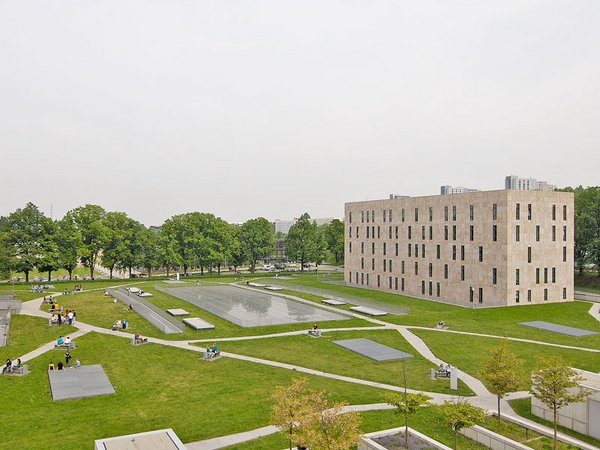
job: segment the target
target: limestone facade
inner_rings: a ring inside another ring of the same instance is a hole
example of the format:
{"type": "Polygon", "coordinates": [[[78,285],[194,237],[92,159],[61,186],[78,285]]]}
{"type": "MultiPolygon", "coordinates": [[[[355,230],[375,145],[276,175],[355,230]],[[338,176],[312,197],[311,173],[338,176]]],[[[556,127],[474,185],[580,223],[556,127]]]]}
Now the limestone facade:
{"type": "Polygon", "coordinates": [[[483,307],[521,305],[568,301],[574,299],[574,197],[572,193],[533,191],[499,190],[459,194],[416,197],[398,197],[390,199],[345,203],[345,281],[350,285],[389,291],[420,298],[476,308],[483,307]]]}

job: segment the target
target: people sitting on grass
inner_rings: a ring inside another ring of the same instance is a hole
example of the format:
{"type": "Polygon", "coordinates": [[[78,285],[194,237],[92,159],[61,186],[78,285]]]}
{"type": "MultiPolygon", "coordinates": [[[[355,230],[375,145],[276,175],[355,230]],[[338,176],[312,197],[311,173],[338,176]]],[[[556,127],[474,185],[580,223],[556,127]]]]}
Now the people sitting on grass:
{"type": "Polygon", "coordinates": [[[71,348],[72,342],[70,337],[66,337],[64,340],[64,345],[69,346],[67,347],[71,348]]]}
{"type": "Polygon", "coordinates": [[[57,345],[59,346],[63,345],[64,341],[62,336],[58,336],[60,337],[57,340],[57,345]]]}
{"type": "Polygon", "coordinates": [[[436,324],[436,329],[443,329],[447,328],[446,323],[445,321],[439,321],[437,325],[436,324]]]}
{"type": "Polygon", "coordinates": [[[134,342],[136,345],[139,344],[145,343],[149,340],[146,338],[141,337],[139,333],[135,333],[134,338],[134,342]]]}
{"type": "Polygon", "coordinates": [[[121,331],[123,327],[122,326],[122,321],[119,319],[114,323],[112,327],[112,331],[121,331]]]}
{"type": "Polygon", "coordinates": [[[58,324],[59,322],[58,323],[58,318],[57,314],[52,314],[51,319],[51,324],[58,324]]]}
{"type": "Polygon", "coordinates": [[[320,334],[321,334],[319,329],[317,323],[314,323],[312,329],[311,328],[308,332],[309,335],[316,336],[320,336],[320,334]]]}
{"type": "Polygon", "coordinates": [[[57,370],[63,370],[64,365],[63,365],[62,361],[60,361],[57,366],[57,370]]]}
{"type": "Polygon", "coordinates": [[[48,368],[49,371],[54,371],[55,369],[54,363],[52,362],[50,362],[48,368]]]}
{"type": "Polygon", "coordinates": [[[76,369],[80,368],[81,364],[79,359],[76,359],[75,362],[75,367],[76,369]]]}
{"type": "Polygon", "coordinates": [[[9,357],[6,361],[5,367],[3,368],[2,373],[10,373],[12,364],[12,362],[9,357]]]}

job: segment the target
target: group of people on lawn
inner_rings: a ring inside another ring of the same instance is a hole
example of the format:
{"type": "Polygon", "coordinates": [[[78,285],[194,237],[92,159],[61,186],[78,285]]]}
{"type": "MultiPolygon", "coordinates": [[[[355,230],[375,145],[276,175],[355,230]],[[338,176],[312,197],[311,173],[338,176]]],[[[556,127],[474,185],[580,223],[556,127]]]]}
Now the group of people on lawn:
{"type": "Polygon", "coordinates": [[[62,306],[59,306],[58,312],[53,313],[50,320],[52,324],[56,324],[60,325],[64,324],[75,325],[77,318],[77,314],[75,310],[71,310],[67,309],[63,315],[62,310],[62,306]]]}
{"type": "Polygon", "coordinates": [[[71,348],[73,344],[70,337],[66,337],[64,338],[61,336],[58,337],[56,346],[58,347],[65,346],[69,348],[71,348]]]}
{"type": "MultiPolygon", "coordinates": [[[[66,367],[71,367],[70,362],[72,358],[72,356],[69,351],[66,351],[64,357],[65,355],[65,361],[64,365],[60,360],[56,366],[56,368],[52,361],[49,363],[48,370],[62,370],[66,367]]],[[[80,360],[76,358],[73,367],[78,368],[81,366],[80,360]]]]}

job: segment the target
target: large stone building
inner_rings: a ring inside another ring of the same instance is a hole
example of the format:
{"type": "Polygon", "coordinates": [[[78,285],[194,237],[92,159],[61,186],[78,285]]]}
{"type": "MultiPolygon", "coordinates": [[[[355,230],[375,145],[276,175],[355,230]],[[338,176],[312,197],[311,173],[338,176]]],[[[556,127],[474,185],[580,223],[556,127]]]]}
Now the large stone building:
{"type": "Polygon", "coordinates": [[[573,259],[574,198],[572,193],[533,191],[499,190],[440,196],[408,197],[345,203],[345,281],[351,285],[390,291],[421,298],[471,307],[485,307],[572,301],[574,296],[573,259]]]}

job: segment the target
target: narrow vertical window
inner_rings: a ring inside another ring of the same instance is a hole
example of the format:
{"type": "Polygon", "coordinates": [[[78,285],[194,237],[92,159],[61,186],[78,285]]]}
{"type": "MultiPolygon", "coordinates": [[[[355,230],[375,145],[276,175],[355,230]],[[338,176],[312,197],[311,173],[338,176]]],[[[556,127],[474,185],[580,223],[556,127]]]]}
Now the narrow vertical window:
{"type": "Polygon", "coordinates": [[[563,241],[566,242],[567,240],[567,227],[565,226],[563,226],[563,241]]]}
{"type": "Polygon", "coordinates": [[[386,222],[387,210],[384,209],[383,212],[383,220],[384,224],[386,222]]]}
{"type": "Polygon", "coordinates": [[[441,257],[441,246],[438,244],[436,247],[436,255],[437,259],[440,259],[441,257]]]}
{"type": "Polygon", "coordinates": [[[540,225],[536,225],[536,242],[539,242],[540,240],[540,225]]]}
{"type": "Polygon", "coordinates": [[[444,217],[445,221],[448,221],[448,206],[445,206],[444,209],[444,217]]]}
{"type": "Polygon", "coordinates": [[[528,220],[532,220],[532,204],[528,204],[527,210],[527,214],[528,220]]]}
{"type": "Polygon", "coordinates": [[[531,263],[532,261],[532,247],[528,247],[527,257],[528,261],[528,263],[531,263]]]}
{"type": "Polygon", "coordinates": [[[469,213],[470,219],[472,222],[474,219],[474,205],[470,205],[469,209],[469,213]]]}
{"type": "Polygon", "coordinates": [[[521,302],[520,301],[520,294],[519,290],[516,290],[515,301],[517,303],[521,302]]]}
{"type": "Polygon", "coordinates": [[[404,274],[405,274],[405,262],[403,259],[401,262],[401,273],[404,274]]]}
{"type": "Polygon", "coordinates": [[[423,224],[422,229],[422,240],[425,240],[426,238],[426,228],[423,224]]]}
{"type": "Polygon", "coordinates": [[[399,244],[397,243],[395,243],[395,256],[399,256],[399,244]]]}
{"type": "Polygon", "coordinates": [[[417,208],[415,208],[415,222],[418,222],[419,220],[419,209],[417,208]]]}
{"type": "Polygon", "coordinates": [[[432,240],[433,238],[433,226],[430,225],[429,228],[429,240],[432,240]]]}
{"type": "Polygon", "coordinates": [[[520,270],[517,268],[515,272],[515,284],[518,285],[520,284],[520,270]]]}
{"type": "Polygon", "coordinates": [[[429,207],[429,221],[431,222],[433,219],[433,208],[431,207],[429,207]]]}
{"type": "Polygon", "coordinates": [[[392,209],[389,209],[388,214],[389,223],[390,222],[392,222],[392,209]]]}
{"type": "Polygon", "coordinates": [[[412,234],[412,228],[409,224],[408,229],[408,238],[410,241],[412,234]]]}
{"type": "Polygon", "coordinates": [[[418,262],[415,262],[415,276],[419,275],[418,274],[418,262]]]}
{"type": "Polygon", "coordinates": [[[391,225],[389,226],[388,239],[392,239],[392,227],[391,225]]]}
{"type": "Polygon", "coordinates": [[[445,264],[444,267],[444,278],[447,279],[448,279],[448,264],[445,264]]]}
{"type": "Polygon", "coordinates": [[[401,210],[401,221],[404,222],[405,220],[405,211],[403,207],[401,210]]]}
{"type": "Polygon", "coordinates": [[[474,225],[470,225],[470,241],[473,241],[474,239],[474,225]]]}
{"type": "Polygon", "coordinates": [[[497,205],[495,202],[492,206],[492,218],[493,220],[497,220],[497,205]]]}
{"type": "Polygon", "coordinates": [[[556,220],[556,205],[552,205],[552,220],[556,220]]]}
{"type": "Polygon", "coordinates": [[[554,267],[552,267],[552,283],[555,283],[556,281],[556,268],[554,267]]]}
{"type": "Polygon", "coordinates": [[[492,271],[492,284],[497,284],[497,268],[493,268],[492,271]]]}
{"type": "Polygon", "coordinates": [[[473,303],[474,299],[474,289],[475,288],[471,287],[469,289],[469,299],[470,303],[473,303]]]}
{"type": "Polygon", "coordinates": [[[520,205],[518,202],[515,207],[515,214],[516,220],[520,220],[520,205]]]}
{"type": "Polygon", "coordinates": [[[444,239],[447,240],[448,240],[448,225],[445,225],[444,228],[444,239]]]}
{"type": "Polygon", "coordinates": [[[399,237],[399,227],[397,226],[395,226],[395,238],[398,239],[399,237]]]}
{"type": "Polygon", "coordinates": [[[457,210],[456,206],[453,206],[452,209],[452,220],[455,221],[456,221],[457,214],[457,210]]]}
{"type": "Polygon", "coordinates": [[[349,242],[349,253],[352,253],[352,242],[349,242]]]}
{"type": "Polygon", "coordinates": [[[544,268],[544,283],[547,284],[548,282],[548,268],[544,268]]]}
{"type": "Polygon", "coordinates": [[[429,263],[429,277],[432,277],[433,275],[433,267],[432,263],[429,263]]]}
{"type": "Polygon", "coordinates": [[[440,297],[440,284],[438,281],[436,284],[436,296],[439,297],[440,297]]]}
{"type": "Polygon", "coordinates": [[[478,302],[481,304],[483,303],[483,288],[480,287],[479,290],[478,302]]]}
{"type": "Polygon", "coordinates": [[[422,295],[425,295],[425,282],[426,281],[422,280],[422,286],[421,284],[422,290],[422,295]]]}
{"type": "Polygon", "coordinates": [[[401,278],[401,290],[404,291],[405,289],[405,279],[403,278],[401,278]]]}
{"type": "Polygon", "coordinates": [[[566,221],[567,219],[567,205],[563,205],[563,221],[566,221]]]}
{"type": "Polygon", "coordinates": [[[464,261],[465,259],[465,246],[463,245],[461,245],[460,253],[461,255],[461,261],[464,261]]]}
{"type": "Polygon", "coordinates": [[[565,245],[563,248],[563,262],[567,262],[567,248],[565,245]]]}
{"type": "Polygon", "coordinates": [[[547,301],[548,299],[548,289],[546,288],[544,288],[544,301],[547,301]]]}
{"type": "Polygon", "coordinates": [[[539,284],[540,282],[540,268],[536,268],[536,284],[539,284]]]}
{"type": "Polygon", "coordinates": [[[455,260],[456,260],[456,255],[457,257],[456,253],[457,253],[456,245],[453,245],[452,250],[453,256],[452,254],[452,259],[455,260]]]}
{"type": "Polygon", "coordinates": [[[408,257],[411,257],[412,251],[412,246],[409,242],[408,247],[408,257]]]}
{"type": "Polygon", "coordinates": [[[479,246],[479,262],[483,262],[483,246],[479,246]]]}
{"type": "Polygon", "coordinates": [[[383,244],[383,255],[385,256],[387,253],[387,246],[385,241],[383,244]]]}
{"type": "Polygon", "coordinates": [[[493,225],[492,230],[492,239],[495,243],[497,240],[497,225],[493,225]]]}
{"type": "Polygon", "coordinates": [[[425,258],[426,256],[426,248],[425,244],[422,244],[422,258],[425,258]]]}
{"type": "Polygon", "coordinates": [[[556,241],[556,227],[554,224],[552,227],[552,240],[553,242],[556,241]]]}
{"type": "Polygon", "coordinates": [[[528,289],[527,294],[527,301],[530,303],[532,299],[532,293],[531,289],[528,289]]]}
{"type": "Polygon", "coordinates": [[[565,286],[563,289],[563,300],[566,300],[567,298],[567,289],[565,286]]]}
{"type": "Polygon", "coordinates": [[[460,270],[461,276],[461,281],[464,281],[465,279],[465,266],[463,265],[461,265],[461,272],[460,270]]]}
{"type": "Polygon", "coordinates": [[[457,231],[456,225],[453,225],[452,228],[452,239],[456,241],[457,231]]]}
{"type": "Polygon", "coordinates": [[[516,225],[515,232],[515,238],[518,243],[520,240],[520,226],[518,225],[516,225]]]}

